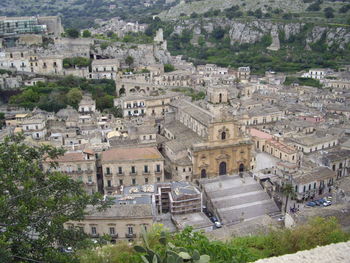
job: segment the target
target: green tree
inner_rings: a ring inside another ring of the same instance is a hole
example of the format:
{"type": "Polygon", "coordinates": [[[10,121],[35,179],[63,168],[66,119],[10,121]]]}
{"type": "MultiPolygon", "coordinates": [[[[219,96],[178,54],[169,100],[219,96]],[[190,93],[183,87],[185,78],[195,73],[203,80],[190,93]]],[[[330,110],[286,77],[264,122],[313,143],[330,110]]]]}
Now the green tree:
{"type": "Polygon", "coordinates": [[[79,38],[80,34],[79,30],[74,28],[69,28],[65,31],[67,35],[69,38],[79,38]]]}
{"type": "MultiPolygon", "coordinates": [[[[67,263],[76,262],[74,253],[61,253],[60,248],[69,246],[75,250],[86,247],[90,243],[84,233],[77,228],[69,229],[64,229],[64,223],[71,220],[83,220],[87,205],[94,205],[98,209],[105,208],[110,202],[104,202],[99,194],[88,195],[83,188],[81,182],[74,181],[70,177],[59,172],[44,172],[41,168],[41,163],[49,157],[51,161],[64,152],[50,146],[30,147],[23,143],[23,136],[19,136],[7,137],[0,145],[0,172],[1,176],[0,193],[0,257],[2,262],[31,262],[35,260],[39,262],[67,263]]],[[[51,167],[56,167],[54,162],[51,167]]]]}
{"type": "Polygon", "coordinates": [[[91,32],[88,30],[84,30],[82,35],[84,38],[88,38],[91,37],[91,32]]]}
{"type": "Polygon", "coordinates": [[[129,55],[129,56],[126,57],[125,62],[127,64],[130,69],[131,67],[131,66],[134,62],[134,58],[133,57],[129,55]]]}
{"type": "Polygon", "coordinates": [[[113,101],[114,97],[110,95],[107,94],[102,97],[97,97],[96,100],[96,107],[101,111],[103,111],[105,109],[112,108],[114,103],[113,101]]]}
{"type": "Polygon", "coordinates": [[[334,9],[330,7],[328,7],[324,9],[324,13],[326,18],[333,18],[334,16],[334,12],[333,14],[334,10],[334,9]]]}
{"type": "Polygon", "coordinates": [[[121,108],[119,107],[114,107],[110,109],[110,113],[113,114],[114,117],[118,118],[122,118],[123,116],[123,112],[121,108]]]}
{"type": "Polygon", "coordinates": [[[164,64],[164,72],[171,72],[175,70],[175,67],[171,64],[164,64]]]}
{"type": "Polygon", "coordinates": [[[0,130],[5,124],[5,114],[2,112],[0,112],[0,130]]]}
{"type": "Polygon", "coordinates": [[[288,212],[287,211],[287,207],[288,203],[290,197],[294,197],[295,195],[294,190],[292,184],[288,183],[288,184],[283,185],[282,190],[283,195],[286,197],[285,202],[284,209],[284,213],[288,212]]]}
{"type": "Polygon", "coordinates": [[[78,107],[78,105],[82,98],[83,93],[82,92],[80,88],[74,88],[70,89],[66,96],[67,102],[70,105],[76,108],[78,107]]]}

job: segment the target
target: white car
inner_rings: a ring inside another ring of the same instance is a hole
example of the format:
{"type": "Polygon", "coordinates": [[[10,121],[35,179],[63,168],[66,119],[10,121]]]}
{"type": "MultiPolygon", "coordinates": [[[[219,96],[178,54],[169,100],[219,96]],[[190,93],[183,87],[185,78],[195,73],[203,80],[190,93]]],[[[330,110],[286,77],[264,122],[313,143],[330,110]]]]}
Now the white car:
{"type": "Polygon", "coordinates": [[[323,204],[323,206],[329,206],[333,203],[330,201],[325,201],[323,204]]]}
{"type": "Polygon", "coordinates": [[[221,228],[222,226],[222,224],[218,221],[217,221],[214,223],[216,228],[221,228]]]}

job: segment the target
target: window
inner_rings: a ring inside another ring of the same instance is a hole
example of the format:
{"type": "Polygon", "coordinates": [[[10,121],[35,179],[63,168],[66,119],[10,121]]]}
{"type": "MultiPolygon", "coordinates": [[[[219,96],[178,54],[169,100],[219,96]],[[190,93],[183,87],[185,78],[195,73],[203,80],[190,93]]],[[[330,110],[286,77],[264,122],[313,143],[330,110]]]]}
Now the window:
{"type": "Polygon", "coordinates": [[[148,165],[145,165],[144,168],[144,172],[147,173],[149,172],[148,165]]]}
{"type": "Polygon", "coordinates": [[[111,180],[107,180],[107,186],[110,187],[112,186],[112,184],[111,180]]]}
{"type": "Polygon", "coordinates": [[[119,181],[119,185],[123,185],[123,180],[121,178],[119,181]]]}
{"type": "Polygon", "coordinates": [[[309,190],[311,190],[311,184],[309,184],[309,190]]]}
{"type": "Polygon", "coordinates": [[[187,171],[185,170],[187,169],[183,168],[183,172],[187,171]]]}
{"type": "Polygon", "coordinates": [[[122,174],[123,173],[122,168],[123,167],[118,167],[118,174],[122,174]]]}
{"type": "Polygon", "coordinates": [[[222,132],[221,135],[221,139],[224,140],[226,139],[226,132],[222,132]]]}
{"type": "Polygon", "coordinates": [[[145,178],[145,184],[148,184],[149,181],[148,178],[145,178]]]}
{"type": "MultiPolygon", "coordinates": [[[[156,167],[156,172],[160,172],[160,170],[161,168],[159,164],[157,164],[156,167]]],[[[177,166],[176,169],[177,171],[177,166]]]]}
{"type": "Polygon", "coordinates": [[[132,166],[131,169],[131,173],[134,173],[132,174],[136,173],[136,169],[135,166],[132,166]]]}
{"type": "Polygon", "coordinates": [[[92,226],[91,229],[91,233],[92,235],[96,235],[97,234],[97,230],[95,226],[92,226]]]}
{"type": "Polygon", "coordinates": [[[132,226],[128,226],[128,234],[133,234],[133,227],[132,226]]]}
{"type": "Polygon", "coordinates": [[[316,181],[314,184],[314,189],[316,189],[316,181]]]}
{"type": "Polygon", "coordinates": [[[136,185],[136,179],[134,177],[132,180],[132,185],[136,185]]]}
{"type": "Polygon", "coordinates": [[[106,169],[106,174],[110,174],[110,168],[108,166],[106,169]]]}
{"type": "Polygon", "coordinates": [[[115,235],[115,228],[114,227],[110,227],[109,230],[110,235],[115,235]]]}
{"type": "Polygon", "coordinates": [[[161,178],[159,177],[157,177],[157,182],[160,182],[161,180],[161,178]]]}
{"type": "Polygon", "coordinates": [[[303,187],[303,192],[306,192],[306,186],[303,187]]]}

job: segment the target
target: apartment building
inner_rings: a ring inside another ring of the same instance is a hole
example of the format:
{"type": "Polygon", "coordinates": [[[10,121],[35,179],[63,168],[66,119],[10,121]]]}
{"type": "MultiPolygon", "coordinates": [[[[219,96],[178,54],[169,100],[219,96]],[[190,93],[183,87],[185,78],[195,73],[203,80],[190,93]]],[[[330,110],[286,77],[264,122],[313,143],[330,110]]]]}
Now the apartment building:
{"type": "Polygon", "coordinates": [[[98,191],[97,179],[96,172],[96,164],[95,153],[91,150],[85,150],[81,151],[67,152],[62,156],[60,156],[54,160],[48,159],[43,163],[43,167],[44,171],[57,171],[65,173],[73,179],[82,183],[86,191],[90,194],[92,194],[98,191]],[[58,163],[56,167],[52,167],[52,162],[58,163]]]}
{"type": "Polygon", "coordinates": [[[153,184],[157,182],[164,182],[164,159],[159,151],[154,147],[146,147],[142,148],[138,146],[131,146],[133,147],[121,148],[113,148],[101,153],[101,162],[103,174],[104,187],[105,193],[111,195],[120,185],[127,186],[145,184],[153,184]]]}

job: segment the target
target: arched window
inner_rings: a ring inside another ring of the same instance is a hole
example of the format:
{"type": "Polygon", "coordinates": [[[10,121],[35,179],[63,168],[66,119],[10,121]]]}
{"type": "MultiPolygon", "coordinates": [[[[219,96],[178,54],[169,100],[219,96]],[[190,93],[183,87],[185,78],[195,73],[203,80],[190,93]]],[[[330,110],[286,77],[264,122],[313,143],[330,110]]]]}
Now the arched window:
{"type": "Polygon", "coordinates": [[[220,92],[219,97],[219,103],[223,102],[222,101],[222,94],[220,92]]]}
{"type": "Polygon", "coordinates": [[[224,140],[226,139],[226,132],[225,131],[221,133],[221,139],[224,140]]]}

